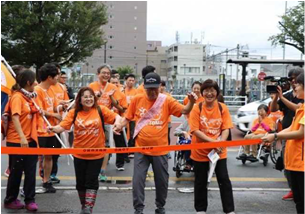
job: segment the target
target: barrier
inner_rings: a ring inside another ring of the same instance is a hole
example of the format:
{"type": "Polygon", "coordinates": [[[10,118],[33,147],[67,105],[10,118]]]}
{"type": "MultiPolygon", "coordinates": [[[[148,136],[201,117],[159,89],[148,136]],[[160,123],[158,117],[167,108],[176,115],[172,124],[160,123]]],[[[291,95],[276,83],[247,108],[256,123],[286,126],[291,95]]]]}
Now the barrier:
{"type": "Polygon", "coordinates": [[[225,141],[220,142],[206,143],[194,143],[187,145],[181,145],[159,146],[135,147],[106,148],[63,148],[59,149],[53,148],[32,148],[10,147],[1,147],[1,154],[6,154],[31,155],[36,154],[43,155],[74,154],[88,154],[111,153],[128,153],[145,152],[150,151],[148,152],[170,151],[185,150],[204,149],[208,149],[222,147],[229,147],[236,146],[257,144],[262,141],[259,139],[251,139],[247,140],[225,141]]]}

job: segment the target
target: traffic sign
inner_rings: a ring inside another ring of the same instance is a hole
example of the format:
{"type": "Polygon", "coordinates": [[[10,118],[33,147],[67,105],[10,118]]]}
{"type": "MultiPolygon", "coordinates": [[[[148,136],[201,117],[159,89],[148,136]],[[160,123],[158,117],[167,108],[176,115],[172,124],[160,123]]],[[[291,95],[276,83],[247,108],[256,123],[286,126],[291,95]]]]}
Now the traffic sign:
{"type": "Polygon", "coordinates": [[[266,78],[266,73],[262,72],[261,71],[258,75],[258,80],[260,81],[264,81],[265,76],[266,78]]]}

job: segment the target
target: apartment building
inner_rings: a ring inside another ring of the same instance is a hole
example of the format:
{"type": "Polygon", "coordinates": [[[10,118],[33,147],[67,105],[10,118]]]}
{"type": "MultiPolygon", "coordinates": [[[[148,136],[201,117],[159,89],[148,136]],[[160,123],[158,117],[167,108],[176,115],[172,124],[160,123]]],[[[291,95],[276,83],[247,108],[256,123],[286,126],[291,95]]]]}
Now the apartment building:
{"type": "Polygon", "coordinates": [[[136,75],[140,77],[142,68],[146,65],[146,53],[147,45],[146,41],[147,33],[147,1],[104,1],[100,2],[107,6],[108,23],[102,27],[104,33],[104,37],[108,42],[100,49],[95,50],[92,56],[87,58],[85,63],[80,66],[83,73],[96,73],[97,68],[104,63],[110,64],[112,68],[116,69],[116,68],[128,65],[134,69],[136,75]]]}

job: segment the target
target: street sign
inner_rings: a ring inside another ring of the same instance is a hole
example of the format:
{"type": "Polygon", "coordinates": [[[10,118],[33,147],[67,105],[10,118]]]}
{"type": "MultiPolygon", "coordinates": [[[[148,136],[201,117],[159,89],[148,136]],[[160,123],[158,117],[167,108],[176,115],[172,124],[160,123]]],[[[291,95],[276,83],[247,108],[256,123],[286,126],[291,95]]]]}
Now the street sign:
{"type": "Polygon", "coordinates": [[[266,73],[262,72],[261,71],[258,75],[258,80],[260,81],[264,81],[265,76],[266,78],[266,73]]]}

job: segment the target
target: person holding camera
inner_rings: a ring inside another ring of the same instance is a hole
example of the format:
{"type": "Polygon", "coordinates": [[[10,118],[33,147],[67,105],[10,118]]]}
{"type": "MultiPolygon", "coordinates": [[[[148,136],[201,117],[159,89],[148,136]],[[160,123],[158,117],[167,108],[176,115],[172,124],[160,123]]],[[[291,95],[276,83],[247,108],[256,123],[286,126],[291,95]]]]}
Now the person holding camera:
{"type": "MultiPolygon", "coordinates": [[[[292,91],[289,92],[285,94],[282,93],[282,88],[278,86],[277,89],[277,93],[273,98],[270,105],[271,111],[271,112],[275,112],[279,110],[283,112],[284,116],[282,122],[282,128],[284,129],[289,128],[295,115],[295,112],[298,108],[300,104],[304,102],[304,100],[297,97],[296,96],[296,86],[295,81],[298,75],[299,76],[302,72],[304,75],[304,71],[303,68],[299,67],[294,67],[288,72],[288,77],[292,86],[292,91]]],[[[285,168],[284,172],[285,176],[287,179],[290,190],[291,188],[291,184],[290,171],[285,168]]],[[[282,197],[283,200],[292,200],[293,198],[293,194],[291,190],[290,192],[282,197]]],[[[284,160],[285,152],[285,146],[286,142],[284,141],[283,140],[282,149],[282,154],[284,160]]]]}
{"type": "MultiPolygon", "coordinates": [[[[291,178],[291,187],[293,194],[293,198],[296,205],[296,209],[297,213],[304,213],[304,126],[305,122],[304,111],[304,104],[301,104],[297,110],[295,116],[291,125],[287,128],[278,133],[270,134],[267,135],[262,138],[263,142],[268,143],[273,142],[279,140],[287,140],[286,143],[284,164],[286,170],[289,170],[291,178]]],[[[304,72],[296,78],[296,85],[295,90],[297,98],[304,100],[304,72]]]]}

